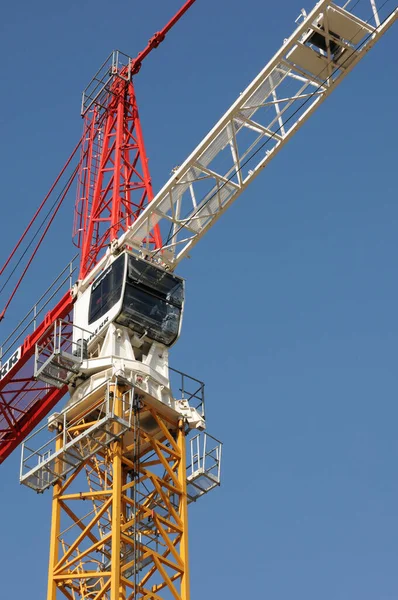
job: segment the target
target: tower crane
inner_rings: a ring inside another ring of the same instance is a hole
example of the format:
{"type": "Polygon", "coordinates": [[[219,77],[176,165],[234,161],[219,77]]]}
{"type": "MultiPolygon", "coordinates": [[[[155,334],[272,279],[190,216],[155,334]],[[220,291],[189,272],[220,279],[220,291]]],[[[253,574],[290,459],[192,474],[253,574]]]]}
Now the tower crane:
{"type": "Polygon", "coordinates": [[[0,275],[7,273],[63,177],[68,178],[52,209],[51,216],[1,314],[2,319],[53,220],[74,182],[76,187],[73,236],[80,256],[70,263],[2,345],[0,379],[0,460],[4,461],[22,441],[20,482],[38,492],[53,488],[47,599],[132,599],[189,598],[188,505],[220,484],[221,443],[206,432],[203,382],[169,367],[169,350],[180,336],[184,306],[185,282],[175,271],[205,234],[398,18],[397,8],[385,16],[375,0],[370,0],[363,15],[349,4],[320,0],[308,14],[304,10],[295,30],[209,132],[155,196],[153,191],[135,92],[134,82],[144,60],[195,1],[189,0],[135,59],[114,50],[84,90],[82,102],[83,134],[59,176],[3,266],[0,275]],[[51,412],[66,395],[66,405],[51,412]]]}

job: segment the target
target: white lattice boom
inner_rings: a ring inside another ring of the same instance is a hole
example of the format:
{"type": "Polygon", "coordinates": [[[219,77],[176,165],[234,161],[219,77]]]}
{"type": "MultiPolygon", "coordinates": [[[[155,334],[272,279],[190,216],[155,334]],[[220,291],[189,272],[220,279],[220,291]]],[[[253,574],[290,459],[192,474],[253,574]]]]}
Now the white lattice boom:
{"type": "MultiPolygon", "coordinates": [[[[179,167],[147,208],[121,237],[111,251],[128,246],[142,255],[150,256],[151,252],[143,243],[157,222],[166,236],[160,260],[173,270],[213,224],[287,142],[290,138],[363,57],[398,17],[397,8],[380,23],[375,0],[366,3],[369,11],[368,20],[363,20],[329,0],[321,0],[307,16],[303,10],[303,21],[272,59],[249,85],[183,164],[179,167]]],[[[90,275],[90,279],[102,269],[107,258],[105,256],[90,275]]]]}

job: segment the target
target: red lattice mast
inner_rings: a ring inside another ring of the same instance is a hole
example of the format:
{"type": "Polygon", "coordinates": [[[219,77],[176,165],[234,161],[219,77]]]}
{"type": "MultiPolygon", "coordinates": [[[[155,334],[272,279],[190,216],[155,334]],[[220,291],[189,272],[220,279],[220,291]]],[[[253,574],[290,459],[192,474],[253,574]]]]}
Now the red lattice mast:
{"type": "MultiPolygon", "coordinates": [[[[92,81],[83,100],[83,109],[86,102],[90,107],[85,112],[84,137],[79,177],[78,193],[75,209],[74,232],[76,244],[81,250],[81,259],[79,279],[83,279],[95,265],[105,249],[125,231],[154,197],[132,78],[131,60],[121,71],[117,64],[122,54],[115,52],[112,56],[112,72],[110,81],[100,81],[100,93],[94,100],[90,97],[92,81]]],[[[161,245],[161,238],[159,229],[156,225],[147,243],[158,249],[161,245]]]]}
{"type": "MultiPolygon", "coordinates": [[[[68,181],[45,230],[31,253],[27,263],[0,315],[1,320],[15,295],[58,209],[62,203],[76,175],[78,180],[74,222],[74,241],[81,251],[78,279],[82,279],[90,272],[112,242],[117,239],[140,214],[154,197],[132,78],[139,72],[143,59],[164,40],[166,34],[196,0],[188,0],[164,28],[150,39],[146,48],[133,59],[116,51],[111,54],[111,64],[107,60],[86,89],[83,97],[82,112],[84,119],[83,135],[80,146],[80,160],[68,181]]],[[[34,379],[34,356],[36,344],[43,346],[51,343],[54,324],[58,319],[66,319],[71,323],[74,299],[69,288],[41,321],[36,318],[36,304],[33,308],[34,318],[26,325],[25,318],[9,337],[11,341],[3,354],[4,349],[0,348],[0,463],[22,442],[68,391],[66,384],[60,389],[34,379]],[[27,331],[33,324],[33,331],[27,331]]],[[[8,268],[17,251],[21,250],[48,201],[79,147],[78,144],[0,271],[0,275],[8,268]]],[[[157,248],[161,246],[160,230],[156,226],[145,243],[157,248]]]]}

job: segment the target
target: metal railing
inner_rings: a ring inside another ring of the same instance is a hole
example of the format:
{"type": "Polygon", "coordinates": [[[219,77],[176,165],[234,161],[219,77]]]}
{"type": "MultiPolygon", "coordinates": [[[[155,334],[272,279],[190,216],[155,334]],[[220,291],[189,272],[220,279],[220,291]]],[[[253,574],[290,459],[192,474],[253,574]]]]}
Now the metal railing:
{"type": "Polygon", "coordinates": [[[201,417],[205,418],[205,395],[204,391],[205,383],[183,372],[169,366],[170,376],[170,383],[174,398],[188,401],[189,405],[197,410],[201,417]],[[181,395],[179,399],[177,392],[177,389],[181,395]]]}
{"type": "Polygon", "coordinates": [[[201,432],[190,438],[190,457],[191,461],[187,468],[187,493],[189,498],[189,502],[195,501],[200,497],[221,484],[221,470],[222,442],[205,432],[201,432]]]}
{"type": "Polygon", "coordinates": [[[111,84],[115,77],[119,77],[128,82],[131,78],[131,57],[118,50],[114,50],[106,59],[91,80],[83,92],[82,98],[81,111],[83,117],[94,104],[101,109],[107,108],[107,98],[112,92],[111,84]]]}
{"type": "Polygon", "coordinates": [[[34,376],[43,381],[59,387],[61,387],[70,380],[71,376],[79,372],[79,368],[84,360],[97,356],[98,346],[88,354],[88,345],[87,340],[90,336],[91,340],[103,339],[105,333],[100,332],[93,337],[91,332],[62,319],[59,319],[54,322],[52,333],[48,335],[44,341],[36,344],[35,351],[35,357],[34,376]]]}
{"type": "Polygon", "coordinates": [[[100,449],[106,447],[115,439],[123,435],[132,425],[134,392],[133,387],[123,393],[121,401],[122,405],[121,416],[115,415],[115,404],[114,389],[117,385],[117,379],[113,381],[109,379],[92,392],[92,397],[99,396],[98,400],[90,402],[88,406],[86,397],[75,403],[66,407],[59,413],[53,413],[47,423],[37,430],[23,442],[22,447],[20,470],[20,482],[41,493],[60,478],[65,478],[68,474],[100,449]],[[62,442],[60,450],[55,450],[55,445],[57,440],[62,442]],[[82,425],[83,419],[87,419],[87,428],[82,425]],[[52,436],[48,436],[49,429],[55,432],[52,436]]]}
{"type": "Polygon", "coordinates": [[[8,336],[0,346],[0,367],[21,343],[26,336],[34,331],[43,318],[45,310],[52,301],[57,297],[61,297],[61,292],[64,293],[72,288],[74,281],[74,275],[78,267],[77,260],[80,254],[76,254],[56,278],[42,295],[28,311],[15,328],[8,336]]]}

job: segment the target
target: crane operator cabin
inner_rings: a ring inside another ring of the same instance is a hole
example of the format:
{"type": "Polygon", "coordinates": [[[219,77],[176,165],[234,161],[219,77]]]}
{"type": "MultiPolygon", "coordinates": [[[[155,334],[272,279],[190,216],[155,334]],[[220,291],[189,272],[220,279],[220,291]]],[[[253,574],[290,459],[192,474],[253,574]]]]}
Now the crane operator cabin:
{"type": "Polygon", "coordinates": [[[83,358],[88,358],[91,348],[97,345],[102,331],[111,323],[127,328],[131,344],[134,348],[135,357],[139,359],[153,341],[168,347],[172,346],[178,338],[181,328],[184,299],[184,280],[154,264],[139,258],[125,250],[102,272],[94,280],[76,301],[74,311],[74,341],[78,347],[83,346],[83,358]]]}

